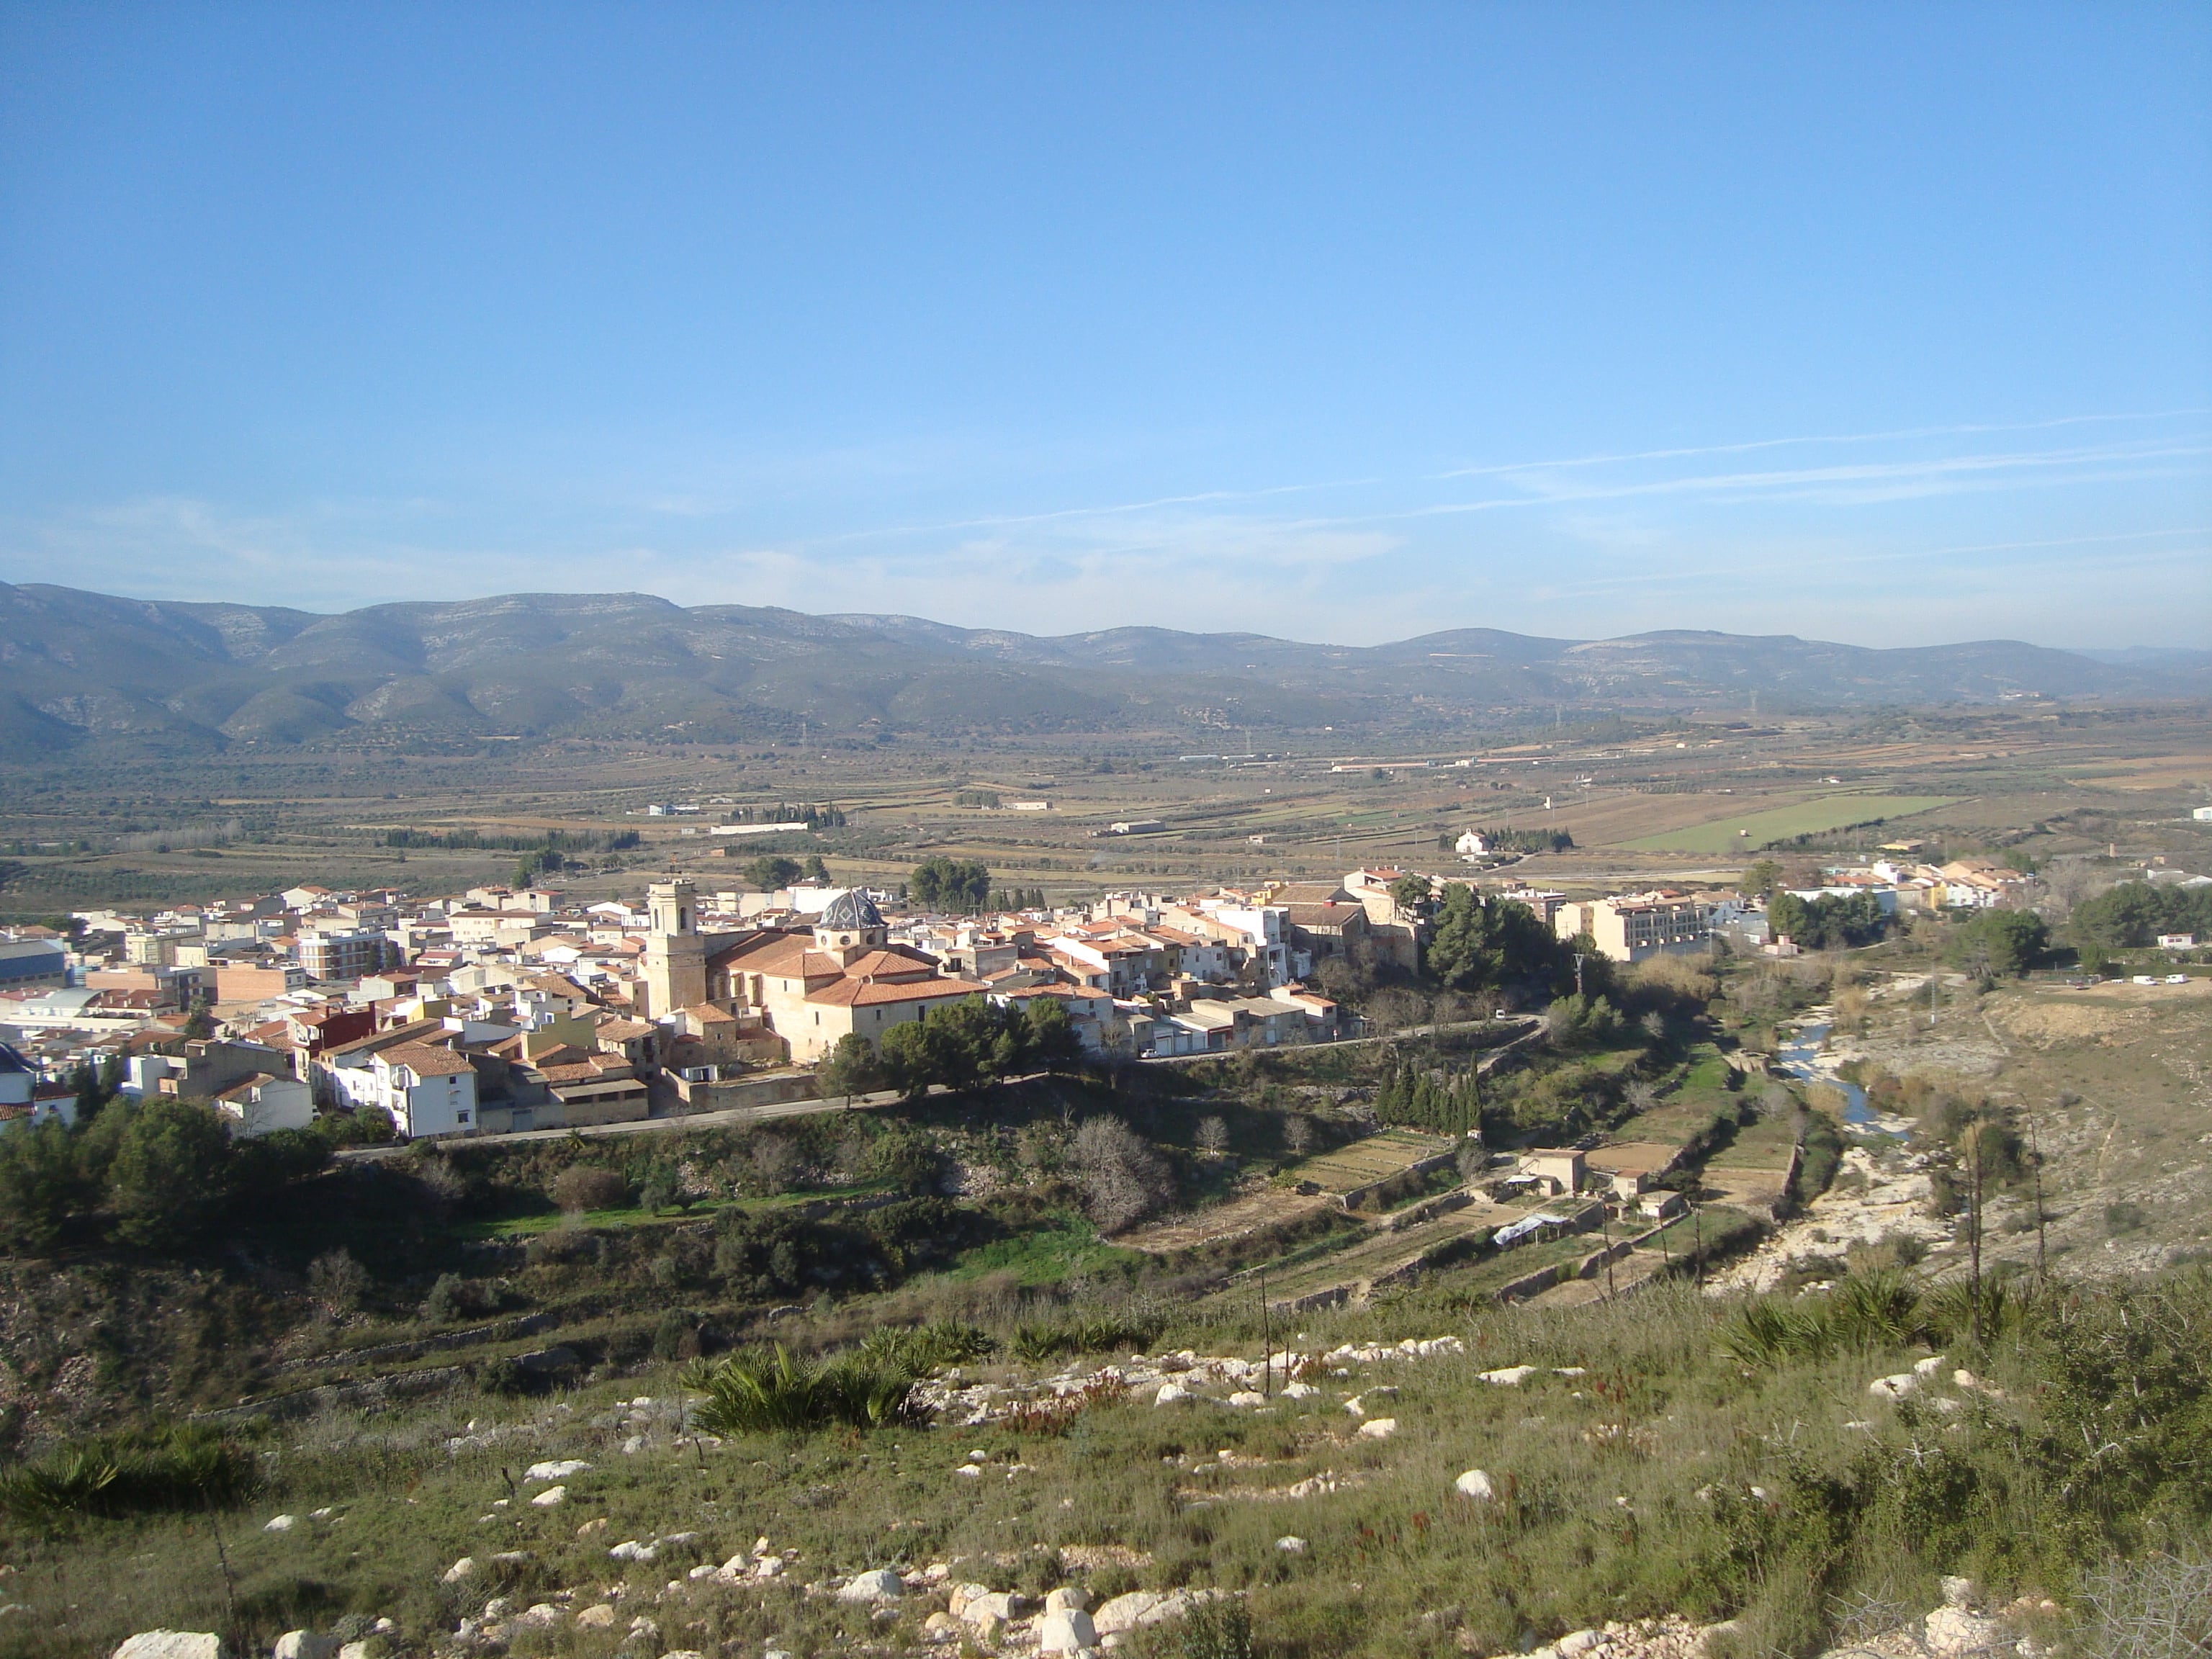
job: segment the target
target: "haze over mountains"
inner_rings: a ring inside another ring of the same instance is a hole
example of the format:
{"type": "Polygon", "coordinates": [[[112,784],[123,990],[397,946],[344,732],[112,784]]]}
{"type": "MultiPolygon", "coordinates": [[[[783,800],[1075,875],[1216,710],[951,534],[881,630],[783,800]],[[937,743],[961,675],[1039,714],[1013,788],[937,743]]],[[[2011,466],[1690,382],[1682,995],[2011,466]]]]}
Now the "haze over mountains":
{"type": "Polygon", "coordinates": [[[2078,653],[2002,640],[1888,651],[1773,636],[1668,630],[1599,641],[1544,639],[1483,629],[1456,629],[1370,648],[1304,644],[1259,635],[1130,628],[1048,638],[893,617],[826,616],[732,605],[681,606],[649,594],[517,594],[454,603],[398,603],[326,616],[281,607],[131,599],[40,584],[0,585],[0,757],[24,760],[112,747],[449,744],[498,736],[723,742],[835,732],[1169,732],[1317,731],[1411,737],[1541,708],[1658,710],[1706,707],[1794,709],[1984,702],[2022,694],[2057,698],[2195,697],[2212,694],[2212,652],[2078,653]]]}

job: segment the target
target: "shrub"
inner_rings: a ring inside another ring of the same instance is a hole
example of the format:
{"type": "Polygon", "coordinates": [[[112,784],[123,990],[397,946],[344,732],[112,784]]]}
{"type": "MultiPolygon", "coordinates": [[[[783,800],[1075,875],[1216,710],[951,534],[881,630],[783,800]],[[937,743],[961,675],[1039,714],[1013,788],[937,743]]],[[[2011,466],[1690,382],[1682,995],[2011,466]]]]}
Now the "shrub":
{"type": "Polygon", "coordinates": [[[1173,1195],[1174,1180],[1167,1164],[1148,1144],[1117,1118],[1099,1115],[1087,1120],[1078,1127],[1069,1147],[1069,1158],[1079,1173],[1089,1213],[1102,1232],[1109,1234],[1127,1226],[1155,1210],[1173,1195]]]}
{"type": "Polygon", "coordinates": [[[2092,1579],[2087,1586],[2085,1613],[2076,1643],[2083,1659],[2195,1659],[2212,1650],[2212,1557],[2193,1553],[2180,1556],[2161,1553],[2114,1567],[2092,1579]]]}
{"type": "Polygon", "coordinates": [[[697,1422],[710,1432],[726,1436],[752,1432],[806,1432],[829,1426],[879,1427],[902,1421],[919,1421],[923,1414],[912,1400],[915,1376],[903,1367],[878,1365],[859,1357],[815,1362],[795,1357],[781,1343],[770,1351],[739,1353],[712,1366],[696,1364],[686,1375],[684,1385],[707,1395],[697,1413],[697,1422]]]}
{"type": "Polygon", "coordinates": [[[981,1327],[948,1318],[915,1328],[881,1328],[871,1333],[860,1346],[859,1354],[871,1364],[902,1369],[916,1376],[926,1376],[943,1369],[986,1358],[999,1346],[981,1327]]]}
{"type": "Polygon", "coordinates": [[[696,1357],[699,1352],[698,1322],[695,1316],[684,1310],[670,1309],[663,1314],[655,1328],[652,1340],[652,1352],[655,1359],[665,1361],[696,1357]]]}
{"type": "Polygon", "coordinates": [[[1031,1361],[1125,1349],[1141,1350],[1152,1345],[1165,1327],[1164,1318],[1148,1311],[1114,1313],[1050,1322],[1028,1322],[1017,1327],[1009,1351],[1017,1360],[1031,1361]]]}
{"type": "Polygon", "coordinates": [[[1243,1604],[1234,1598],[1205,1601],[1194,1607],[1178,1626],[1172,1651],[1178,1659],[1253,1659],[1254,1644],[1250,1617],[1243,1604]]]}
{"type": "Polygon", "coordinates": [[[307,1282],[310,1293],[337,1313],[351,1312],[358,1308],[368,1285],[368,1277],[363,1266],[342,1247],[317,1257],[308,1267],[307,1282]]]}
{"type": "Polygon", "coordinates": [[[559,1208],[572,1212],[620,1207],[629,1201],[629,1184],[620,1172],[601,1166],[578,1164],[563,1170],[553,1183],[552,1196],[559,1208]]]}
{"type": "Polygon", "coordinates": [[[0,1510],[27,1528],[48,1528],[88,1517],[111,1518],[155,1511],[194,1510],[236,1504],[259,1488],[259,1478],[252,1453],[208,1426],[185,1425],[116,1437],[97,1437],[74,1443],[40,1462],[0,1472],[0,1510]]]}
{"type": "Polygon", "coordinates": [[[422,1316],[434,1323],[447,1324],[482,1316],[495,1309],[496,1295],[487,1285],[449,1272],[436,1279],[422,1305],[422,1316]]]}

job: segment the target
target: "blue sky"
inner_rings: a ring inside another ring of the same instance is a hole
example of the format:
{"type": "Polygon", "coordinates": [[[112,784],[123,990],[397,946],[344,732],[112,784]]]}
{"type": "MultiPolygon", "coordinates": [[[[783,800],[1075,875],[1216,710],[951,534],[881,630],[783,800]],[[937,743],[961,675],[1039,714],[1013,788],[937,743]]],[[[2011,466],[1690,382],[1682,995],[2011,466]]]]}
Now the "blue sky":
{"type": "Polygon", "coordinates": [[[2212,10],[2200,6],[284,6],[0,4],[0,580],[326,608],[513,590],[614,590],[1062,632],[1135,622],[1364,643],[1464,624],[1581,637],[1682,626],[1907,645],[2004,635],[2063,645],[2212,645],[2212,10]]]}

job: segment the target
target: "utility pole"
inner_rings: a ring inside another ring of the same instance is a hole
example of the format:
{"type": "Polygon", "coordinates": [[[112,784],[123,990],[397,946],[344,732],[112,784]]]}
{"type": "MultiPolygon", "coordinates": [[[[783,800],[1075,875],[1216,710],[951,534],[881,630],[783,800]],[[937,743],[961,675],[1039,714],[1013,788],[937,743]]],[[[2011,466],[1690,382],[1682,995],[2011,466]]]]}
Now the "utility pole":
{"type": "Polygon", "coordinates": [[[1262,1397],[1272,1397],[1272,1346],[1268,1306],[1265,1286],[1265,1271],[1263,1264],[1259,1269],[1258,1275],[1262,1345],[1262,1397]]]}
{"type": "Polygon", "coordinates": [[[1608,1301],[1614,1299],[1616,1292],[1611,1251],[1610,1223],[1610,1204],[1601,1198],[1601,1224],[1604,1249],[1605,1264],[1608,1301]]]}
{"type": "Polygon", "coordinates": [[[2038,1236],[2038,1273],[2039,1290],[2047,1285],[2046,1233],[2044,1200],[2042,1160],[2040,1157],[2038,1121],[2032,1113],[2029,1118],[2031,1132],[2031,1148],[2035,1167],[2034,1196],[2038,1236]]]}
{"type": "Polygon", "coordinates": [[[1984,1340],[1981,1262],[1983,1187],[1982,1121],[1978,1117],[1966,1129],[1962,1146],[1973,1161],[1969,1194],[1968,1235],[1972,1304],[1972,1328],[1975,1342],[1978,1346],[1984,1340]]]}

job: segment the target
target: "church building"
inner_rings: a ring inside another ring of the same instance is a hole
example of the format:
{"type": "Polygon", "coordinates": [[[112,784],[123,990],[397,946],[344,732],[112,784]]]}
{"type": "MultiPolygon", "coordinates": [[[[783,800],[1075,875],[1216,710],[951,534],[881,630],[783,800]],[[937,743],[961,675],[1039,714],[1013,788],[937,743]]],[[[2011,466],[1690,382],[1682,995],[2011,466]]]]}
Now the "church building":
{"type": "Polygon", "coordinates": [[[689,881],[654,884],[650,890],[653,927],[647,946],[646,988],[651,1013],[656,1018],[701,1002],[767,1027],[785,1043],[791,1061],[807,1065],[827,1056],[846,1034],[857,1033],[875,1042],[890,1028],[921,1018],[929,1010],[988,992],[981,982],[942,975],[937,959],[908,946],[890,945],[884,919],[864,891],[851,889],[836,895],[807,930],[766,929],[708,937],[696,933],[696,890],[689,881]]]}

